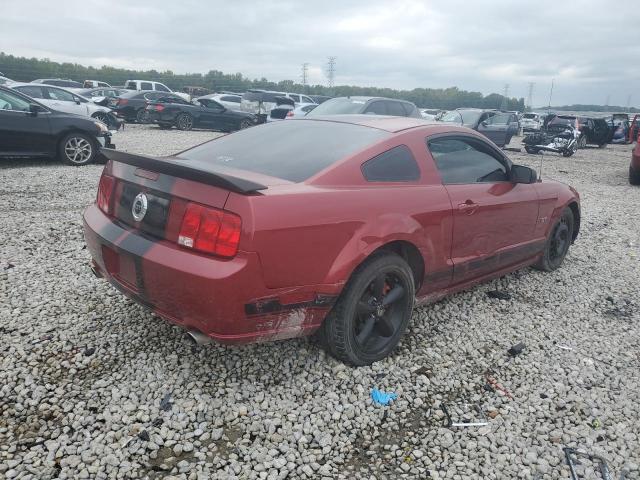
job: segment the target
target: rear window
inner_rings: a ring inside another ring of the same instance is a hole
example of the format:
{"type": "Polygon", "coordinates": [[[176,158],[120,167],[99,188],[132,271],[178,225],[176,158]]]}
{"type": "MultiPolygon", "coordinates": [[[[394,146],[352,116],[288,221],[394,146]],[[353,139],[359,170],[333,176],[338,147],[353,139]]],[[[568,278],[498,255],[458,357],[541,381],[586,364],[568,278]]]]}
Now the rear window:
{"type": "Polygon", "coordinates": [[[298,121],[275,122],[239,131],[219,138],[181,153],[178,157],[219,166],[249,171],[295,182],[302,182],[339,160],[390,136],[388,132],[363,126],[330,122],[296,120],[298,121]],[[310,144],[322,145],[322,148],[309,148],[310,144]]]}
{"type": "Polygon", "coordinates": [[[311,112],[310,115],[322,115],[345,114],[354,114],[361,113],[364,109],[367,101],[362,99],[357,99],[342,97],[344,98],[335,98],[324,102],[311,112]]]}

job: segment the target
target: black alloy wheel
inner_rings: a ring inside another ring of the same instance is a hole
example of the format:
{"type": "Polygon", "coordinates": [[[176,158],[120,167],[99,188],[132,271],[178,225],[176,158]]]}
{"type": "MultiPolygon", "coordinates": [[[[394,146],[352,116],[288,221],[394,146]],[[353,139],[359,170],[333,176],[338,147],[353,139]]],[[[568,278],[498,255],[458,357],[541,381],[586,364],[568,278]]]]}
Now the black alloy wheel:
{"type": "Polygon", "coordinates": [[[325,320],[320,337],[327,348],[335,357],[347,363],[358,366],[371,364],[388,356],[397,345],[406,329],[411,316],[415,292],[413,273],[404,259],[393,253],[378,254],[366,262],[356,270],[334,307],[325,320]]]}
{"type": "Polygon", "coordinates": [[[558,269],[561,265],[568,252],[573,239],[574,219],[573,213],[571,209],[567,207],[552,228],[545,246],[542,257],[533,267],[546,271],[552,271],[558,269]]]}

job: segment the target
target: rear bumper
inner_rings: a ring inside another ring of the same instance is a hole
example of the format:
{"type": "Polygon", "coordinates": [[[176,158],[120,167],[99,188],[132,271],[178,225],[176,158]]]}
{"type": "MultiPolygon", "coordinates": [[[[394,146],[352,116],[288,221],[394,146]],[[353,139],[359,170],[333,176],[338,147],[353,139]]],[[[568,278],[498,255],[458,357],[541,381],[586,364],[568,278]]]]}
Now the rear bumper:
{"type": "Polygon", "coordinates": [[[335,299],[331,286],[310,286],[273,290],[265,287],[258,254],[249,252],[240,252],[232,260],[223,260],[191,252],[166,241],[153,240],[115,222],[100,211],[95,205],[90,205],[83,214],[85,240],[92,257],[91,267],[95,274],[106,279],[125,295],[169,321],[189,329],[195,329],[222,343],[247,343],[276,340],[308,335],[318,328],[335,299]]]}

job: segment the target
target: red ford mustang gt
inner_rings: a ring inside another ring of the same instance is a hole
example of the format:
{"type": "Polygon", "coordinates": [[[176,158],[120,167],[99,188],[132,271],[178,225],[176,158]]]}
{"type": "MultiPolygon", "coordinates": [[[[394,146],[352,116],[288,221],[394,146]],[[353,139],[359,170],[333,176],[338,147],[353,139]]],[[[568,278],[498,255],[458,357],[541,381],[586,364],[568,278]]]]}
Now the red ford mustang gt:
{"type": "Polygon", "coordinates": [[[318,331],[320,340],[335,357],[355,365],[369,364],[387,356],[398,343],[409,321],[415,301],[423,303],[529,265],[549,271],[559,267],[578,233],[580,222],[579,194],[572,188],[554,181],[538,180],[535,170],[513,164],[501,150],[475,131],[449,125],[431,125],[412,118],[369,116],[339,116],[269,123],[227,135],[167,158],[153,158],[107,150],[108,161],[100,180],[96,202],[84,211],[84,229],[95,273],[108,279],[119,290],[171,322],[184,326],[196,340],[211,339],[228,343],[242,343],[298,337],[318,331]]]}

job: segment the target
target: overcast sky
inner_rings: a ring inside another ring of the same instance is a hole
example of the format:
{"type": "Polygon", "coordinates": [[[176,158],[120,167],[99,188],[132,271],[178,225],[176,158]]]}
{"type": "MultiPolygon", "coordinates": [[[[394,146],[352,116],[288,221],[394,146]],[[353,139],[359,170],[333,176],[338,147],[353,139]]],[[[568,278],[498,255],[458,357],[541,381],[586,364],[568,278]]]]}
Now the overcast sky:
{"type": "Polygon", "coordinates": [[[275,80],[300,80],[302,62],[309,62],[309,82],[326,84],[327,56],[337,56],[335,83],[400,88],[457,86],[467,90],[502,93],[508,83],[510,96],[527,97],[528,82],[535,82],[533,101],[535,106],[547,105],[551,80],[556,79],[552,104],[584,103],[626,105],[631,94],[631,105],[640,106],[640,10],[638,2],[536,0],[526,3],[509,0],[481,1],[348,0],[298,1],[218,1],[66,0],[62,2],[32,0],[1,0],[0,49],[9,54],[40,57],[83,64],[204,73],[212,69],[275,80]]]}

